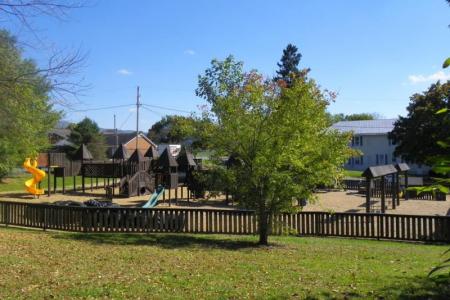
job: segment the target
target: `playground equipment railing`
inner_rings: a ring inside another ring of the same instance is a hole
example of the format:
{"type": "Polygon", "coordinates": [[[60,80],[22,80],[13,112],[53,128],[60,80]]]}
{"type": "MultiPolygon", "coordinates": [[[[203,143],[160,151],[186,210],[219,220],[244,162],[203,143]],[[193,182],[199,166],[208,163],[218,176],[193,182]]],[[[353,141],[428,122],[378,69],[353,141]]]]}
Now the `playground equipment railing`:
{"type": "MultiPolygon", "coordinates": [[[[258,220],[254,211],[244,210],[190,209],[179,209],[157,208],[150,209],[134,208],[103,208],[75,207],[9,202],[0,202],[0,224],[75,232],[144,233],[159,232],[182,233],[258,234],[258,220]]],[[[435,216],[365,213],[300,212],[291,214],[286,213],[272,216],[270,230],[272,235],[288,234],[302,236],[332,236],[400,240],[433,242],[450,242],[450,216],[435,216]]]]}

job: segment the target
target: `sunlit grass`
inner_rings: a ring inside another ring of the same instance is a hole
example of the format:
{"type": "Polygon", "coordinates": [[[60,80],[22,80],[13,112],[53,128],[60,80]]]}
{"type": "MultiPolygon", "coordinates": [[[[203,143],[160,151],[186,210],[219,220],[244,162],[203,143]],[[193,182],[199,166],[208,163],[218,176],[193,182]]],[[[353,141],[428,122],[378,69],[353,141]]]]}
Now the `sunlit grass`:
{"type": "Polygon", "coordinates": [[[195,299],[256,298],[334,297],[341,298],[348,296],[397,298],[402,297],[450,297],[448,277],[438,281],[425,278],[428,271],[441,260],[441,256],[447,246],[363,240],[328,238],[271,237],[272,246],[267,247],[256,247],[257,237],[251,236],[157,234],[145,235],[119,234],[88,234],[47,232],[15,229],[9,229],[2,227],[0,231],[0,299],[85,298],[181,298],[195,299]]]}

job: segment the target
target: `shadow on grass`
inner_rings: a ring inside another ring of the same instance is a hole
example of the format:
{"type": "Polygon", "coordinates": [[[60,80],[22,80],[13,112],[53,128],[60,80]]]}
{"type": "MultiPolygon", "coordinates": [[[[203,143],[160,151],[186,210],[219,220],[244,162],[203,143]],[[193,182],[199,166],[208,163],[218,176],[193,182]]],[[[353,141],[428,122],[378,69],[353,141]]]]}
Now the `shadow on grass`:
{"type": "Polygon", "coordinates": [[[314,295],[307,295],[305,299],[365,299],[428,299],[450,299],[450,278],[449,273],[445,275],[440,275],[430,278],[423,276],[416,276],[407,280],[404,279],[406,278],[396,277],[392,280],[393,284],[380,289],[362,293],[357,290],[349,290],[338,293],[334,293],[330,291],[321,292],[320,296],[314,295]]]}
{"type": "MultiPolygon", "coordinates": [[[[434,276],[430,278],[425,275],[422,277],[417,276],[405,282],[402,278],[398,278],[399,283],[388,286],[381,290],[375,291],[374,296],[377,298],[408,299],[450,299],[450,276],[448,273],[434,276]]],[[[398,280],[395,279],[392,281],[396,282],[398,280]]]]}
{"type": "Polygon", "coordinates": [[[106,233],[98,234],[55,234],[53,237],[57,239],[72,240],[88,242],[92,244],[99,245],[103,244],[108,245],[135,245],[154,246],[167,249],[180,248],[193,248],[197,247],[206,248],[232,250],[238,250],[248,248],[257,248],[261,247],[255,241],[247,240],[243,240],[236,238],[231,239],[225,238],[218,238],[206,236],[196,236],[181,234],[134,234],[118,233],[110,234],[106,233]]]}

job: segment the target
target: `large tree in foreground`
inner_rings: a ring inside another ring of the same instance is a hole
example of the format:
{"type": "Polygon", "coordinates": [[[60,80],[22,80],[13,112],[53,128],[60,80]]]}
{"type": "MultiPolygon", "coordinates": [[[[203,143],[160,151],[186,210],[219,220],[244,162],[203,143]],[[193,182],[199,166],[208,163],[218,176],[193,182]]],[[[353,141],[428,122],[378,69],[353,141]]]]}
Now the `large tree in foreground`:
{"type": "Polygon", "coordinates": [[[407,109],[408,113],[406,117],[400,117],[389,137],[396,142],[395,155],[403,157],[406,161],[420,163],[427,163],[428,158],[445,154],[447,150],[440,147],[438,142],[446,139],[450,131],[450,120],[447,118],[443,118],[435,114],[439,110],[450,107],[449,97],[450,95],[450,81],[443,84],[439,82],[431,85],[426,92],[414,94],[410,99],[410,103],[407,109]]]}
{"type": "Polygon", "coordinates": [[[261,75],[254,72],[242,76],[244,80],[241,88],[232,90],[228,93],[217,97],[212,107],[204,112],[203,117],[213,122],[215,126],[209,126],[206,135],[210,147],[215,150],[216,157],[233,156],[233,161],[225,171],[230,182],[237,182],[237,185],[229,187],[242,207],[256,210],[259,221],[259,244],[267,244],[270,216],[281,211],[292,209],[293,200],[313,197],[313,189],[319,184],[335,182],[341,174],[341,167],[348,157],[349,153],[348,145],[349,137],[330,129],[326,109],[329,103],[313,81],[300,78],[293,81],[290,88],[283,88],[270,81],[264,80],[261,75]]]}
{"type": "Polygon", "coordinates": [[[49,94],[51,86],[45,77],[36,72],[37,68],[34,62],[28,59],[24,59],[15,39],[5,31],[0,31],[0,179],[6,175],[11,169],[21,164],[25,157],[34,156],[40,151],[48,147],[48,132],[56,123],[61,115],[52,109],[49,99],[49,94]],[[8,77],[15,78],[25,73],[29,74],[27,81],[5,81],[1,79],[8,77]]]}

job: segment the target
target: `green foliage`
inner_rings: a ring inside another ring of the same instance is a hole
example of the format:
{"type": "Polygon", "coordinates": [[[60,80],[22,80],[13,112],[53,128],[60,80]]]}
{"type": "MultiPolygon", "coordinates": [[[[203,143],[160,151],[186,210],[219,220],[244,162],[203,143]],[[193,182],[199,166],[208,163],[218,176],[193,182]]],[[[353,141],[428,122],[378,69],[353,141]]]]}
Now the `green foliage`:
{"type": "Polygon", "coordinates": [[[312,197],[314,188],[319,184],[334,184],[342,175],[342,166],[351,153],[348,147],[349,135],[330,130],[326,110],[328,103],[314,81],[301,78],[296,79],[291,87],[283,88],[265,80],[256,71],[242,76],[246,79],[242,88],[215,99],[214,105],[208,113],[204,113],[203,118],[214,121],[214,125],[207,128],[206,137],[217,158],[232,155],[236,160],[227,171],[237,184],[230,187],[230,192],[235,195],[241,206],[257,210],[261,224],[261,242],[265,243],[263,236],[267,237],[264,226],[267,214],[291,209],[292,200],[312,197]]]}
{"type": "Polygon", "coordinates": [[[49,101],[50,86],[46,79],[38,74],[36,65],[32,60],[24,59],[15,39],[7,31],[0,31],[0,138],[0,178],[4,177],[11,169],[22,163],[25,157],[32,157],[48,147],[48,131],[53,128],[60,117],[60,113],[54,111],[49,101]]]}
{"type": "Polygon", "coordinates": [[[400,117],[393,130],[390,134],[390,138],[394,140],[397,144],[394,154],[402,157],[407,161],[419,163],[433,163],[431,158],[446,154],[447,150],[438,145],[438,141],[445,141],[450,131],[450,119],[446,118],[442,118],[439,114],[444,113],[450,106],[449,100],[450,92],[450,81],[443,84],[439,83],[432,84],[428,90],[422,93],[413,95],[410,99],[410,103],[407,109],[409,114],[405,117],[400,117]]]}
{"type": "Polygon", "coordinates": [[[333,124],[340,121],[349,121],[368,120],[373,120],[378,119],[381,117],[376,113],[359,113],[346,115],[342,113],[338,113],[340,114],[333,114],[335,115],[330,114],[329,117],[331,121],[332,125],[333,124]]]}
{"type": "Polygon", "coordinates": [[[202,148],[203,143],[199,134],[199,130],[203,125],[201,120],[190,116],[188,117],[176,115],[169,115],[164,117],[159,121],[152,125],[148,132],[148,137],[156,143],[192,143],[192,148],[202,148]]]}
{"type": "Polygon", "coordinates": [[[450,66],[450,57],[446,59],[443,64],[443,68],[448,68],[446,67],[450,66]]]}
{"type": "Polygon", "coordinates": [[[243,75],[243,62],[239,62],[230,54],[223,62],[216,59],[211,60],[211,67],[205,70],[204,74],[198,76],[198,87],[196,90],[196,95],[204,99],[210,104],[214,104],[218,97],[223,97],[232,93],[242,87],[244,78],[243,75]]]}
{"type": "Polygon", "coordinates": [[[95,159],[101,160],[106,158],[106,148],[107,150],[106,140],[104,136],[100,131],[100,129],[96,122],[86,117],[83,120],[76,124],[70,125],[71,133],[69,137],[70,141],[78,148],[81,144],[85,144],[95,159]]]}

